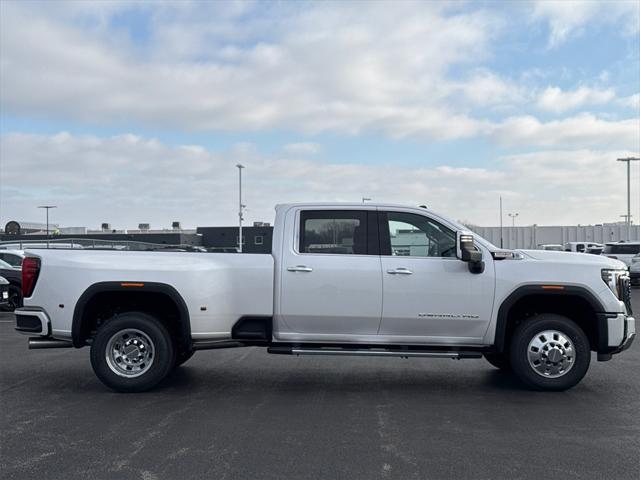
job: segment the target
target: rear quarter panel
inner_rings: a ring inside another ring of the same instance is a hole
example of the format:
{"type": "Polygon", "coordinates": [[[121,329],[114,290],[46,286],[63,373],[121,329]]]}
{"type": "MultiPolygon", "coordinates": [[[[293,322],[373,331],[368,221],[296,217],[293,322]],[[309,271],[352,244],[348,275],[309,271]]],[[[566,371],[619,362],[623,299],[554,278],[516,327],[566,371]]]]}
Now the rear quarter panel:
{"type": "Polygon", "coordinates": [[[229,339],[232,326],[243,315],[273,315],[273,256],[266,254],[240,254],[176,252],[113,252],[107,251],[37,250],[29,253],[42,259],[42,265],[39,278],[32,296],[24,300],[25,306],[42,307],[51,319],[53,336],[63,338],[70,338],[74,307],[85,290],[95,283],[104,282],[156,282],[172,286],[182,297],[187,306],[191,322],[192,338],[197,339],[229,339]]]}

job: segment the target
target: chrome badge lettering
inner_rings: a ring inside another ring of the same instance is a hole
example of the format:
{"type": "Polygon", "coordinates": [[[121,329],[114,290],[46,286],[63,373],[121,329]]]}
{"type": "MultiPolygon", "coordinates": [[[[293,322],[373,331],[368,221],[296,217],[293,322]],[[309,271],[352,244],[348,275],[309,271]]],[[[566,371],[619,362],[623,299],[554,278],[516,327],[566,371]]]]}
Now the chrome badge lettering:
{"type": "Polygon", "coordinates": [[[438,318],[443,319],[447,318],[462,319],[478,319],[480,315],[470,314],[453,314],[441,313],[443,314],[437,313],[418,313],[418,317],[423,318],[438,318]]]}

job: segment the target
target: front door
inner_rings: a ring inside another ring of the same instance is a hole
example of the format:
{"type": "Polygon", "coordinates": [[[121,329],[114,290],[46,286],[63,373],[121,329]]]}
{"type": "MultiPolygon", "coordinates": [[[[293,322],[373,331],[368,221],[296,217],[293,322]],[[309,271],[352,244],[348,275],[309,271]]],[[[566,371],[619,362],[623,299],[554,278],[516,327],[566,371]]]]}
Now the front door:
{"type": "Polygon", "coordinates": [[[485,334],[491,318],[494,292],[494,274],[492,262],[487,260],[489,252],[485,252],[486,270],[480,274],[469,273],[468,264],[456,258],[456,232],[425,215],[398,211],[380,212],[381,259],[383,275],[383,310],[380,335],[411,337],[420,337],[420,342],[437,343],[461,342],[478,343],[485,334]]]}
{"type": "Polygon", "coordinates": [[[295,223],[296,237],[292,244],[284,248],[280,270],[281,282],[278,318],[278,334],[280,338],[325,341],[347,339],[343,336],[376,335],[380,324],[382,304],[382,279],[377,232],[376,212],[363,210],[304,210],[296,212],[295,223]]]}

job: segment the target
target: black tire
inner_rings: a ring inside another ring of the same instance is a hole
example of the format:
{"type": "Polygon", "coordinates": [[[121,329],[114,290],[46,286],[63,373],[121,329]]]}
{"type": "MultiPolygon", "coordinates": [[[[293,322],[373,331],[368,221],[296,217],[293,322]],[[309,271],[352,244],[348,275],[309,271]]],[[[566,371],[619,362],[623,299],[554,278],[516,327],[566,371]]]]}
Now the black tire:
{"type": "Polygon", "coordinates": [[[8,296],[7,302],[3,310],[7,311],[12,312],[17,308],[23,307],[23,301],[21,288],[17,285],[11,284],[8,288],[8,292],[9,298],[8,296]]]}
{"type": "Polygon", "coordinates": [[[176,359],[174,367],[176,368],[182,365],[186,362],[194,355],[195,351],[193,349],[189,351],[179,351],[176,356],[176,359]]]}
{"type": "Polygon", "coordinates": [[[511,364],[510,360],[509,353],[484,353],[483,355],[486,360],[492,365],[497,368],[503,371],[511,371],[511,364]]]}
{"type": "Polygon", "coordinates": [[[146,391],[154,387],[166,377],[176,362],[176,354],[174,344],[165,326],[153,316],[142,312],[127,312],[113,317],[99,328],[91,345],[91,363],[96,375],[107,387],[120,392],[139,392],[146,391]],[[118,357],[110,352],[127,353],[118,357]],[[131,354],[124,351],[130,347],[131,354]],[[130,366],[133,371],[126,371],[130,366]]]}
{"type": "Polygon", "coordinates": [[[591,355],[589,341],[583,330],[572,320],[561,315],[553,314],[539,314],[520,324],[516,329],[511,340],[510,358],[513,371],[528,387],[537,390],[562,391],[571,388],[581,381],[589,367],[591,355]],[[545,336],[542,332],[555,332],[561,335],[552,334],[545,336]],[[530,342],[535,342],[529,350],[530,342]],[[532,357],[532,364],[529,359],[530,352],[532,357]],[[535,361],[539,364],[534,367],[535,361]],[[554,359],[559,361],[554,363],[554,359]]]}

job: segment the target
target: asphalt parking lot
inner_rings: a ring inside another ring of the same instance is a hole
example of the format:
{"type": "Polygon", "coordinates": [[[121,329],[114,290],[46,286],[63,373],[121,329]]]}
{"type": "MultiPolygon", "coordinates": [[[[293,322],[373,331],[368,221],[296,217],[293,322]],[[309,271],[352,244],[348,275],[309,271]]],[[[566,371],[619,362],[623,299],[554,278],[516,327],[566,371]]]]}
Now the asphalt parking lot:
{"type": "MultiPolygon", "coordinates": [[[[350,358],[273,356],[258,348],[199,352],[156,390],[142,394],[116,394],[104,388],[91,371],[88,349],[27,350],[26,338],[13,332],[13,316],[4,313],[0,318],[1,479],[182,479],[187,478],[234,479],[365,479],[388,478],[417,479],[516,479],[521,478],[640,479],[640,345],[606,363],[593,362],[587,377],[574,389],[561,393],[527,392],[511,375],[500,373],[483,360],[350,358]]],[[[640,313],[640,290],[634,290],[635,311],[640,313]]]]}

